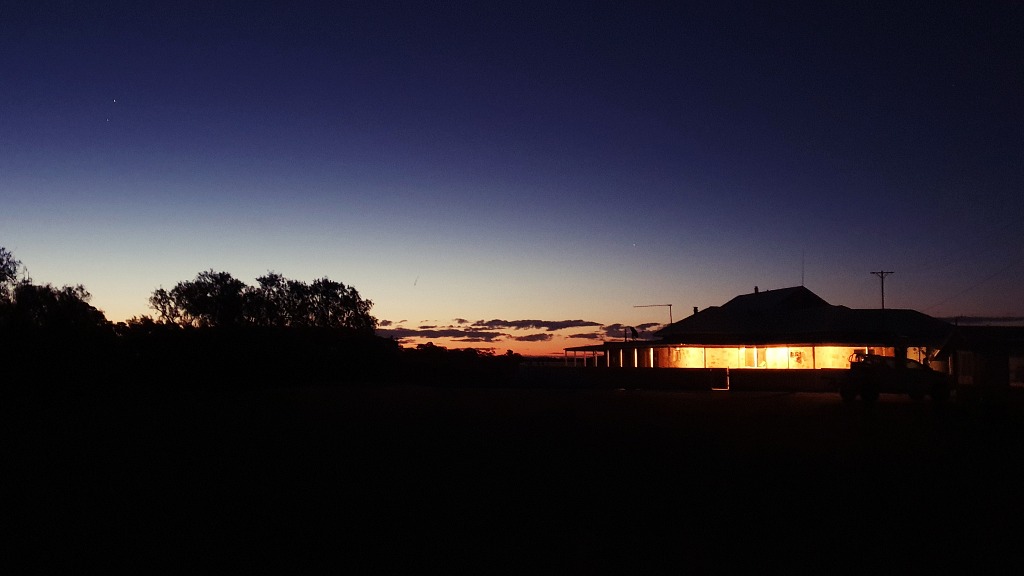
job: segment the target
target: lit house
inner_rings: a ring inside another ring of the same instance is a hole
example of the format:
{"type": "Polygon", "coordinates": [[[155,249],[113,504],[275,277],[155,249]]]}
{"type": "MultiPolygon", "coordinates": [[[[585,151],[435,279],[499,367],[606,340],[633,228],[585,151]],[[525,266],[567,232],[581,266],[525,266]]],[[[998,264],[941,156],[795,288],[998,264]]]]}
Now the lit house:
{"type": "Polygon", "coordinates": [[[950,337],[954,326],[914,310],[898,309],[854,309],[830,304],[803,286],[742,294],[720,306],[708,308],[656,331],[657,340],[608,342],[599,345],[565,348],[567,362],[592,366],[727,369],[848,369],[850,356],[856,351],[895,356],[904,356],[924,362],[932,361],[935,353],[950,337]]]}

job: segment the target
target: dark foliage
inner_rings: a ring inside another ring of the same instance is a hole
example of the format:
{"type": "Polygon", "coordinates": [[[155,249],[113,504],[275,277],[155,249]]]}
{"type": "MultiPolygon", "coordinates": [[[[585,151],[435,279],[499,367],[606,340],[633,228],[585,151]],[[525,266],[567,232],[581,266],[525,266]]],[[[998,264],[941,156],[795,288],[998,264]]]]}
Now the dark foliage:
{"type": "Polygon", "coordinates": [[[163,322],[192,327],[223,327],[240,326],[314,328],[336,328],[367,335],[373,334],[378,321],[370,313],[373,303],[362,298],[355,288],[323,277],[311,283],[288,279],[281,275],[273,272],[257,279],[258,286],[248,286],[228,273],[210,270],[199,273],[194,280],[179,282],[170,291],[160,287],[151,295],[150,304],[163,322]]]}
{"type": "Polygon", "coordinates": [[[437,386],[466,386],[481,387],[510,386],[517,384],[521,356],[510,351],[498,357],[490,351],[470,348],[450,350],[427,342],[410,349],[403,349],[400,373],[403,381],[414,384],[437,386]]]}
{"type": "Polygon", "coordinates": [[[346,330],[312,327],[222,326],[201,328],[156,322],[149,318],[141,318],[116,326],[126,373],[145,374],[150,382],[191,387],[195,386],[237,389],[274,386],[286,387],[322,383],[370,383],[386,381],[397,363],[398,345],[391,340],[346,330]]]}
{"type": "Polygon", "coordinates": [[[245,302],[245,319],[247,323],[260,326],[342,328],[362,333],[373,333],[378,321],[368,313],[373,305],[371,301],[363,299],[355,288],[326,278],[315,280],[310,284],[286,278],[279,274],[272,272],[257,279],[258,286],[246,288],[243,295],[245,302]]]}
{"type": "Polygon", "coordinates": [[[5,248],[0,247],[0,305],[9,301],[14,287],[17,281],[19,271],[23,270],[21,262],[14,258],[13,254],[5,248]]]}
{"type": "Polygon", "coordinates": [[[356,288],[325,278],[307,284],[272,272],[257,279],[257,286],[249,286],[227,273],[210,270],[199,273],[194,280],[179,282],[172,289],[157,288],[149,300],[159,319],[135,318],[117,327],[127,364],[141,372],[160,366],[152,380],[204,386],[236,387],[297,385],[315,382],[382,382],[393,374],[397,361],[398,344],[374,335],[377,321],[370,313],[373,303],[361,297],[356,288]]]}
{"type": "Polygon", "coordinates": [[[82,285],[58,287],[48,284],[33,284],[19,261],[6,249],[0,248],[0,350],[4,360],[1,376],[13,383],[25,383],[67,376],[94,379],[109,366],[114,345],[113,332],[103,313],[89,304],[90,294],[82,285]]]}
{"type": "Polygon", "coordinates": [[[308,284],[271,273],[257,279],[257,286],[248,286],[225,272],[206,271],[169,289],[157,289],[149,300],[159,319],[145,316],[114,325],[89,303],[90,295],[82,285],[58,287],[30,283],[20,262],[0,247],[0,350],[4,350],[2,377],[31,386],[43,382],[65,389],[72,387],[84,390],[101,384],[122,389],[152,386],[226,391],[260,387],[283,387],[325,383],[366,384],[417,384],[439,386],[506,386],[513,383],[521,357],[510,352],[501,356],[475,349],[451,350],[430,344],[402,350],[394,340],[375,336],[376,319],[369,314],[373,302],[362,298],[354,288],[324,277],[308,284]]]}
{"type": "Polygon", "coordinates": [[[80,285],[57,288],[49,284],[43,285],[36,285],[26,282],[21,282],[15,286],[12,297],[6,310],[6,320],[11,327],[24,333],[75,333],[85,335],[93,335],[98,329],[107,329],[107,322],[102,312],[89,304],[90,294],[80,285]]]}
{"type": "Polygon", "coordinates": [[[193,281],[178,283],[172,290],[156,290],[150,301],[162,320],[143,317],[112,325],[102,312],[89,304],[90,295],[84,287],[31,284],[23,266],[9,251],[0,247],[0,342],[5,368],[1,373],[7,383],[17,382],[29,387],[42,384],[68,389],[105,384],[143,386],[150,384],[227,389],[256,386],[300,384],[314,382],[367,382],[383,380],[396,364],[397,343],[374,336],[376,321],[369,313],[372,302],[362,299],[355,289],[325,278],[308,284],[272,274],[259,279],[259,287],[250,287],[225,272],[203,271],[193,281]]]}
{"type": "Polygon", "coordinates": [[[157,289],[150,298],[150,304],[158,313],[163,321],[188,326],[204,327],[223,326],[234,326],[242,323],[243,316],[245,284],[225,272],[215,272],[211,270],[199,273],[193,281],[180,282],[169,291],[162,288],[157,289]]]}
{"type": "Polygon", "coordinates": [[[17,331],[20,336],[44,333],[69,332],[91,333],[98,329],[106,329],[108,324],[102,312],[90,305],[91,294],[81,285],[57,287],[50,284],[37,285],[32,283],[23,265],[6,249],[0,246],[0,329],[9,335],[17,331]]]}

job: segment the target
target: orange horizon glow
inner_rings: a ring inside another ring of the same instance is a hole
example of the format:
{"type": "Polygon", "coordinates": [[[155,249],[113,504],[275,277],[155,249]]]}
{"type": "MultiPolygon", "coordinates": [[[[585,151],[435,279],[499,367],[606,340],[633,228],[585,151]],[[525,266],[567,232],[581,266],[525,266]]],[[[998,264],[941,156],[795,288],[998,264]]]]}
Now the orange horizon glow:
{"type": "Polygon", "coordinates": [[[540,342],[525,342],[504,340],[489,342],[470,342],[448,338],[403,338],[398,344],[405,348],[414,348],[420,345],[428,343],[451,350],[467,349],[490,350],[497,356],[503,355],[509,350],[522,356],[535,357],[563,357],[565,347],[602,343],[602,340],[569,339],[562,337],[556,337],[551,340],[540,342]]]}

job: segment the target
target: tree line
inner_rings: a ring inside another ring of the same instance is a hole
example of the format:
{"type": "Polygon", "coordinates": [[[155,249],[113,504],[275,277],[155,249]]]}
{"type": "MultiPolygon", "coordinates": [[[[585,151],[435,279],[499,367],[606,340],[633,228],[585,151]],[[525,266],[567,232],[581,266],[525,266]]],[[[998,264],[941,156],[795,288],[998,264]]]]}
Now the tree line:
{"type": "MultiPolygon", "coordinates": [[[[211,270],[199,273],[194,280],[179,282],[169,290],[160,287],[149,297],[149,304],[157,316],[154,322],[188,328],[207,328],[239,326],[325,328],[345,330],[355,334],[372,335],[377,327],[377,319],[371,315],[372,301],[363,298],[355,288],[325,277],[309,283],[290,279],[273,272],[258,278],[256,286],[250,286],[228,273],[211,270]]],[[[102,313],[90,304],[91,294],[81,285],[56,287],[51,284],[34,284],[24,265],[6,248],[0,247],[0,323],[4,329],[54,329],[70,327],[102,327],[110,324],[102,313]]],[[[127,320],[127,325],[153,323],[154,318],[143,316],[127,320]]]]}
{"type": "Polygon", "coordinates": [[[273,272],[258,278],[256,286],[249,286],[227,273],[210,270],[199,273],[194,280],[179,282],[172,289],[157,288],[149,299],[150,306],[155,310],[162,322],[191,327],[255,326],[284,328],[294,327],[343,329],[361,334],[373,334],[377,326],[377,319],[371,315],[372,301],[362,298],[355,288],[325,277],[309,283],[290,279],[273,272]]]}
{"type": "Polygon", "coordinates": [[[397,343],[375,336],[377,320],[371,313],[373,304],[353,287],[325,277],[308,283],[271,272],[257,279],[257,284],[250,286],[226,272],[205,271],[168,289],[156,288],[148,300],[154,313],[112,324],[91,302],[91,294],[81,285],[58,286],[33,282],[26,267],[8,249],[0,247],[0,361],[14,367],[9,374],[24,379],[67,377],[82,380],[130,374],[150,380],[218,382],[311,378],[325,380],[368,378],[392,362],[397,343]]]}
{"type": "Polygon", "coordinates": [[[107,322],[103,314],[89,304],[91,296],[82,285],[56,287],[50,284],[33,284],[24,265],[6,248],[0,247],[0,330],[9,334],[15,331],[26,332],[82,330],[104,326],[107,322]]]}
{"type": "Polygon", "coordinates": [[[405,350],[393,340],[376,336],[377,320],[371,313],[373,301],[362,297],[356,288],[325,277],[306,283],[270,271],[251,286],[227,273],[209,270],[198,273],[194,279],[155,289],[148,300],[154,315],[142,315],[117,324],[108,321],[102,312],[90,304],[91,295],[82,285],[60,286],[33,283],[25,266],[8,250],[0,246],[0,361],[14,368],[6,373],[12,378],[135,379],[181,383],[250,384],[322,381],[408,381],[432,384],[495,382],[511,372],[520,358],[512,353],[496,358],[488,351],[450,350],[428,344],[405,350]]]}

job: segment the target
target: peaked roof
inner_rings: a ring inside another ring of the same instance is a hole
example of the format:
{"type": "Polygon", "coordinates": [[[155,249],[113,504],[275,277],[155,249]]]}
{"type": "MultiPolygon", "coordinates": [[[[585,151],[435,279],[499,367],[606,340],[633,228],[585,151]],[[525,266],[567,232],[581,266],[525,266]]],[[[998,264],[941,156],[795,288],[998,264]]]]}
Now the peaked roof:
{"type": "Polygon", "coordinates": [[[659,330],[654,334],[666,342],[702,344],[818,343],[833,342],[864,343],[878,343],[908,340],[916,344],[940,345],[953,326],[914,310],[888,309],[852,309],[842,306],[832,305],[803,286],[775,290],[761,291],[738,296],[719,307],[711,307],[659,330]]]}
{"type": "Polygon", "coordinates": [[[772,311],[797,310],[811,308],[822,308],[831,306],[829,303],[803,286],[793,287],[773,290],[759,291],[750,294],[740,295],[735,297],[721,307],[726,308],[747,311],[753,313],[762,313],[772,311]]]}

